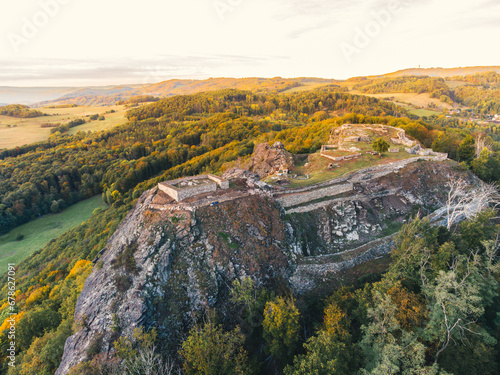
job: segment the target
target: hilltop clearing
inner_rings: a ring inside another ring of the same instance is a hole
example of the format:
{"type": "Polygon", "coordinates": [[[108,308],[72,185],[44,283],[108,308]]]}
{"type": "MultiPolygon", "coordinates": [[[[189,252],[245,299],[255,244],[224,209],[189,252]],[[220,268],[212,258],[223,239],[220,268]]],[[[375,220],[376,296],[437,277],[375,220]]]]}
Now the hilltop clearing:
{"type": "Polygon", "coordinates": [[[446,160],[448,155],[423,148],[417,140],[407,136],[404,130],[380,124],[365,125],[353,124],[345,124],[337,128],[332,129],[328,143],[321,146],[320,150],[315,153],[307,155],[293,155],[284,150],[284,145],[279,142],[272,147],[267,144],[258,145],[247,167],[261,177],[268,183],[296,187],[306,186],[318,183],[366,168],[374,167],[378,165],[394,165],[401,161],[425,157],[430,157],[439,160],[446,160]],[[378,139],[383,139],[388,145],[388,152],[380,156],[373,148],[373,142],[378,139]]]}

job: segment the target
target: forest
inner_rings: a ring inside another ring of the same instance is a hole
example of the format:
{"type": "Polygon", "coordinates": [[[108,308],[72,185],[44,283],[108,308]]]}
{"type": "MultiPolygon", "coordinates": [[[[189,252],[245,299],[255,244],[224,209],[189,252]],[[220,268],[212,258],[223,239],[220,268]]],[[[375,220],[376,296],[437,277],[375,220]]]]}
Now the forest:
{"type": "Polygon", "coordinates": [[[367,79],[355,85],[353,88],[362,92],[374,94],[381,93],[389,93],[393,92],[402,93],[415,93],[419,94],[424,93],[429,93],[431,98],[437,98],[444,102],[452,102],[450,90],[443,78],[437,78],[414,76],[404,77],[378,79],[374,80],[367,79]]]}
{"type": "MultiPolygon", "coordinates": [[[[426,146],[445,153],[485,181],[500,181],[500,138],[493,128],[477,126],[454,118],[435,117],[424,120],[409,116],[404,109],[377,99],[340,92],[334,86],[311,91],[286,94],[227,90],[168,98],[128,111],[128,123],[105,132],[66,134],[56,131],[48,141],[0,152],[0,232],[5,232],[32,219],[100,193],[109,207],[96,210],[90,220],[53,241],[16,267],[17,289],[15,293],[19,350],[17,367],[9,370],[6,355],[9,343],[5,321],[0,328],[0,372],[7,374],[53,374],[60,361],[65,341],[78,326],[73,317],[77,297],[93,267],[92,261],[141,194],[163,180],[206,172],[219,173],[230,163],[250,156],[256,143],[282,141],[289,151],[299,154],[315,152],[327,141],[332,128],[345,123],[380,123],[402,128],[426,146]]],[[[74,370],[74,374],[144,374],[142,358],[151,358],[155,374],[173,373],[181,367],[186,374],[256,374],[271,370],[285,374],[497,374],[499,370],[500,308],[499,292],[498,231],[493,212],[488,211],[449,230],[445,227],[433,227],[426,221],[417,218],[404,226],[398,237],[389,268],[381,274],[369,274],[323,298],[295,299],[287,288],[272,290],[258,287],[248,278],[232,284],[231,300],[236,318],[229,324],[213,311],[206,311],[175,353],[164,351],[155,331],[137,331],[133,337],[116,341],[117,361],[106,361],[98,356],[74,370]]],[[[1,322],[9,315],[8,302],[3,298],[0,314],[1,322]]]]}
{"type": "Polygon", "coordinates": [[[433,77],[412,76],[408,76],[384,78],[376,78],[372,79],[363,77],[354,81],[353,89],[358,90],[363,93],[373,94],[386,93],[415,93],[417,94],[428,93],[430,97],[439,99],[443,102],[450,104],[455,102],[470,108],[472,112],[480,116],[484,116],[490,114],[498,114],[500,111],[500,75],[495,72],[489,72],[466,76],[458,76],[445,79],[433,77]],[[455,87],[452,83],[460,83],[455,87]]]}
{"type": "Polygon", "coordinates": [[[21,118],[30,118],[43,116],[43,113],[39,111],[30,109],[30,107],[23,105],[14,104],[12,105],[8,105],[0,107],[0,115],[21,118]]]}
{"type": "Polygon", "coordinates": [[[347,112],[365,112],[375,115],[396,115],[400,113],[396,106],[365,97],[334,93],[328,91],[281,98],[277,96],[261,96],[234,90],[226,90],[220,92],[165,99],[154,104],[128,111],[129,123],[105,132],[85,134],[81,132],[73,136],[62,134],[58,129],[62,127],[69,128],[68,124],[50,130],[55,131],[48,141],[0,152],[0,233],[4,233],[18,225],[50,212],[53,201],[59,202],[59,207],[63,208],[88,197],[103,193],[106,203],[112,203],[139,183],[165,170],[235,142],[241,142],[237,153],[240,157],[253,152],[252,140],[265,133],[275,132],[288,127],[294,127],[327,116],[324,110],[341,110],[347,112]]]}

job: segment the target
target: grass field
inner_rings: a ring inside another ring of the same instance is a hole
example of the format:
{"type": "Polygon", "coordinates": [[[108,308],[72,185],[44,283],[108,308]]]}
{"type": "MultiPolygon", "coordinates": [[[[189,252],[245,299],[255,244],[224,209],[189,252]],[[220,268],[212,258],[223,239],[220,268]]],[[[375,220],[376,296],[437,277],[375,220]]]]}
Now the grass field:
{"type": "Polygon", "coordinates": [[[0,237],[0,273],[5,272],[8,263],[18,263],[34,252],[44,247],[50,241],[56,238],[68,230],[79,225],[88,219],[96,208],[105,207],[100,196],[97,196],[78,203],[57,214],[47,215],[23,225],[17,227],[7,234],[0,237]],[[24,239],[20,241],[16,241],[17,235],[24,235],[24,239]]]}
{"type": "Polygon", "coordinates": [[[422,109],[418,109],[410,111],[410,113],[416,115],[420,117],[428,117],[434,115],[438,115],[442,114],[441,112],[437,111],[422,109]]]}
{"type": "Polygon", "coordinates": [[[467,83],[463,81],[445,81],[445,82],[450,89],[457,89],[455,88],[460,87],[466,85],[467,83]]]}
{"type": "Polygon", "coordinates": [[[50,135],[51,128],[42,128],[40,124],[47,123],[59,123],[64,124],[75,119],[83,118],[89,121],[88,116],[95,114],[104,115],[106,120],[100,121],[94,121],[72,128],[69,133],[74,134],[80,130],[85,131],[89,130],[94,131],[109,129],[117,125],[125,123],[127,120],[125,116],[126,110],[124,105],[114,106],[82,106],[70,108],[36,108],[48,115],[35,118],[30,118],[24,119],[5,116],[0,116],[0,149],[5,148],[12,148],[23,145],[46,140],[50,135]],[[115,110],[115,113],[105,113],[111,110],[115,110]]]}
{"type": "Polygon", "coordinates": [[[453,107],[449,104],[440,101],[439,99],[430,97],[430,94],[426,93],[421,94],[413,93],[392,93],[370,94],[366,94],[359,91],[351,90],[350,93],[353,94],[369,96],[374,98],[383,99],[390,98],[389,101],[395,104],[403,106],[411,106],[417,109],[420,108],[427,108],[431,105],[434,105],[438,111],[446,109],[452,109],[453,107]]]}
{"type": "Polygon", "coordinates": [[[330,85],[330,83],[311,81],[303,83],[303,86],[300,86],[289,89],[282,92],[283,94],[294,93],[298,92],[311,91],[322,86],[330,85]]]}
{"type": "MultiPolygon", "coordinates": [[[[363,154],[360,158],[352,160],[336,162],[321,156],[319,152],[309,155],[308,159],[309,163],[308,167],[297,165],[291,172],[301,176],[308,175],[309,179],[305,180],[301,179],[291,179],[290,184],[286,187],[295,188],[308,186],[330,180],[352,172],[379,164],[385,164],[400,160],[411,158],[416,156],[407,153],[404,151],[397,153],[385,153],[381,159],[378,155],[363,154]],[[327,169],[330,163],[338,164],[338,167],[331,170],[327,169]]],[[[273,183],[272,180],[266,180],[266,182],[273,183]]]]}

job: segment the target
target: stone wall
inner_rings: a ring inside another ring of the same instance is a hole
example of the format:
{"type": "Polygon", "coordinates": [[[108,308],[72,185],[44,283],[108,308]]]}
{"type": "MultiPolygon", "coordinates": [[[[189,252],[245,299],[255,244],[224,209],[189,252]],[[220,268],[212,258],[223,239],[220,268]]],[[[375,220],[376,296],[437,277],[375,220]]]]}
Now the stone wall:
{"type": "MultiPolygon", "coordinates": [[[[420,161],[444,161],[448,159],[447,154],[439,153],[435,153],[435,156],[429,156],[415,157],[377,166],[369,167],[324,183],[287,191],[281,194],[273,194],[277,201],[281,203],[284,208],[292,207],[327,197],[333,197],[354,190],[354,183],[376,179],[398,171],[410,164],[420,161]]],[[[302,208],[295,208],[286,211],[287,213],[306,212],[311,210],[309,206],[302,208]]],[[[316,206],[321,207],[323,206],[320,201],[316,206]]]]}
{"type": "Polygon", "coordinates": [[[214,192],[217,190],[217,184],[215,183],[208,183],[202,185],[184,188],[178,190],[178,201],[181,201],[190,197],[198,195],[207,193],[214,192]]]}
{"type": "Polygon", "coordinates": [[[207,174],[192,177],[188,177],[171,181],[163,182],[158,185],[158,188],[167,194],[178,202],[193,196],[217,191],[218,186],[222,189],[229,189],[229,181],[226,180],[214,175],[207,174]],[[214,182],[205,183],[200,185],[184,187],[179,188],[175,186],[184,182],[203,180],[203,179],[212,181],[214,182]]]}
{"type": "Polygon", "coordinates": [[[332,204],[347,200],[360,200],[364,197],[360,195],[352,196],[346,198],[337,198],[333,197],[332,199],[327,200],[298,207],[286,210],[286,214],[295,214],[308,212],[317,210],[332,205],[332,204]]]}
{"type": "Polygon", "coordinates": [[[309,292],[315,289],[318,283],[327,281],[329,279],[339,277],[335,274],[342,271],[387,255],[395,245],[394,241],[395,235],[391,235],[368,243],[358,248],[345,252],[342,254],[337,254],[305,258],[308,263],[303,263],[297,266],[293,275],[289,280],[295,292],[300,294],[309,292]]]}
{"type": "Polygon", "coordinates": [[[321,152],[320,154],[321,156],[337,162],[339,161],[350,160],[357,158],[361,156],[359,153],[348,155],[336,157],[329,155],[325,154],[321,152]]]}
{"type": "Polygon", "coordinates": [[[354,187],[352,183],[343,183],[322,188],[297,194],[286,195],[278,197],[277,200],[283,207],[290,207],[295,206],[312,201],[326,197],[331,196],[336,196],[348,192],[353,191],[354,187]]]}
{"type": "Polygon", "coordinates": [[[391,138],[391,140],[394,144],[398,144],[403,145],[408,147],[412,147],[416,144],[418,144],[418,142],[412,140],[407,137],[405,130],[398,129],[396,128],[392,128],[398,130],[398,134],[397,138],[391,138]]]}
{"type": "Polygon", "coordinates": [[[178,192],[178,190],[171,186],[165,183],[160,183],[159,185],[158,183],[158,188],[165,193],[177,201],[179,201],[178,192]]]}
{"type": "MultiPolygon", "coordinates": [[[[225,179],[219,177],[215,175],[209,174],[207,174],[206,177],[209,179],[213,181],[222,189],[228,189],[229,187],[229,181],[225,179]]],[[[199,176],[201,177],[205,177],[205,176],[199,176]]]]}

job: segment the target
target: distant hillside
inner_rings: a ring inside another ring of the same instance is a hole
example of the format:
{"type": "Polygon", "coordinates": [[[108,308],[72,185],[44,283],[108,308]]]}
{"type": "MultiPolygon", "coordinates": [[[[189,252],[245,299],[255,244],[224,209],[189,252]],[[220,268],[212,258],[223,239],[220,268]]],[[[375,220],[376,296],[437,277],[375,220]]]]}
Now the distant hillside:
{"type": "Polygon", "coordinates": [[[229,88],[257,92],[275,91],[280,92],[296,87],[302,86],[309,82],[315,82],[327,84],[336,82],[333,80],[314,78],[304,78],[284,79],[279,76],[274,78],[244,78],[240,79],[234,78],[212,78],[205,80],[170,80],[142,88],[136,91],[141,93],[162,96],[185,95],[199,92],[212,91],[229,88]]]}
{"type": "Polygon", "coordinates": [[[85,105],[110,105],[115,103],[116,101],[126,99],[134,95],[134,92],[145,85],[118,85],[116,86],[92,87],[76,88],[62,96],[52,99],[38,102],[35,106],[40,107],[52,105],[64,105],[68,104],[85,105]]]}
{"type": "Polygon", "coordinates": [[[134,91],[144,86],[144,85],[123,85],[118,86],[93,87],[82,88],[78,90],[63,96],[59,99],[66,99],[78,97],[83,96],[108,96],[113,95],[126,94],[134,91]]]}
{"type": "Polygon", "coordinates": [[[317,78],[304,78],[284,79],[280,77],[273,78],[212,78],[205,80],[179,80],[175,79],[149,85],[129,86],[117,86],[106,88],[94,88],[96,89],[83,88],[61,97],[56,100],[47,101],[37,104],[41,106],[66,104],[89,105],[108,105],[113,104],[117,101],[126,100],[133,96],[137,96],[150,95],[163,98],[179,95],[189,95],[202,92],[215,91],[223,89],[234,89],[251,91],[256,93],[269,92],[281,92],[298,87],[336,83],[339,81],[317,78]]]}
{"type": "Polygon", "coordinates": [[[0,86],[0,101],[1,105],[14,104],[31,104],[43,101],[54,100],[79,89],[75,87],[18,87],[0,86]]]}
{"type": "Polygon", "coordinates": [[[69,104],[98,106],[103,105],[111,105],[119,101],[125,101],[134,96],[141,96],[148,95],[163,98],[179,95],[187,95],[224,89],[234,89],[250,91],[255,93],[307,91],[329,84],[345,84],[358,83],[365,79],[392,78],[411,76],[427,76],[433,78],[447,78],[461,76],[471,76],[479,73],[490,72],[500,72],[500,66],[486,66],[482,67],[444,68],[414,69],[408,69],[377,76],[363,77],[356,77],[345,81],[317,78],[283,78],[279,77],[269,78],[213,78],[202,80],[175,79],[147,85],[122,85],[99,87],[67,88],[0,88],[0,102],[28,104],[36,102],[38,107],[52,105],[64,105],[69,104]]]}
{"type": "Polygon", "coordinates": [[[388,77],[411,76],[425,76],[445,78],[449,77],[473,75],[479,73],[494,71],[500,74],[500,66],[479,66],[475,67],[470,67],[448,68],[415,68],[402,70],[391,73],[386,74],[382,76],[376,76],[379,77],[388,77]]]}

